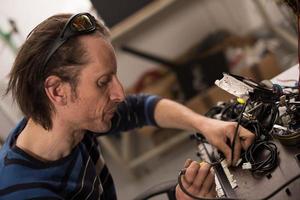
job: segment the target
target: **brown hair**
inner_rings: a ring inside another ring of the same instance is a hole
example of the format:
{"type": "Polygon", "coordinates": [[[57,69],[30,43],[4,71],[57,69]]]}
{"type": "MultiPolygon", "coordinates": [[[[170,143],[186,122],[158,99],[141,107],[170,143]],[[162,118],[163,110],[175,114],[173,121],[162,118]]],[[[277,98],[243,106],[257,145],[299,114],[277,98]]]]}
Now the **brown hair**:
{"type": "MultiPolygon", "coordinates": [[[[44,82],[47,77],[51,75],[55,75],[61,78],[62,81],[69,82],[75,95],[76,95],[76,88],[78,80],[78,76],[82,68],[81,66],[87,63],[86,56],[83,56],[86,52],[78,37],[72,37],[61,46],[53,55],[43,70],[41,68],[53,44],[53,42],[60,33],[68,19],[71,17],[71,14],[58,14],[50,17],[41,23],[36,27],[34,29],[21,47],[17,55],[10,73],[10,79],[6,90],[6,94],[11,91],[14,101],[16,101],[24,115],[27,119],[30,118],[37,123],[41,125],[49,131],[52,127],[52,115],[55,111],[53,105],[46,94],[44,88],[44,82]]],[[[109,34],[108,28],[101,21],[97,21],[96,26],[96,32],[100,34],[101,37],[108,38],[109,34]]]]}
{"type": "Polygon", "coordinates": [[[299,2],[296,2],[300,0],[283,0],[284,3],[292,9],[294,13],[298,16],[300,16],[300,8],[298,4],[300,4],[299,2]]]}

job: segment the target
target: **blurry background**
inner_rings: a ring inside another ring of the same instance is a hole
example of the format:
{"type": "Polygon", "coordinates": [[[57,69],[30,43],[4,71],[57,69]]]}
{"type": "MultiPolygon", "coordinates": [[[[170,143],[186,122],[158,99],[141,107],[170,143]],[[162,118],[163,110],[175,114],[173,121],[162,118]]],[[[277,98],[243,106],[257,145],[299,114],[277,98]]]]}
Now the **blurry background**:
{"type": "MultiPolygon", "coordinates": [[[[214,81],[222,77],[222,72],[230,72],[251,78],[257,81],[271,78],[282,71],[297,63],[297,36],[295,19],[285,7],[275,0],[176,0],[122,0],[112,0],[108,1],[100,0],[45,0],[41,1],[35,0],[13,0],[7,1],[1,0],[0,15],[0,91],[3,95],[7,81],[7,77],[18,49],[25,40],[29,32],[41,21],[54,14],[62,12],[69,12],[73,13],[85,11],[91,12],[96,16],[101,16],[111,29],[111,39],[116,51],[118,64],[118,72],[120,79],[128,93],[143,92],[157,94],[183,103],[202,114],[219,101],[225,101],[233,97],[214,86],[214,81]]],[[[175,179],[186,158],[191,157],[195,158],[196,145],[188,139],[188,134],[179,132],[175,130],[164,130],[150,127],[113,137],[104,137],[100,139],[109,165],[112,171],[118,190],[119,199],[131,199],[149,187],[166,180],[175,179]]],[[[22,116],[8,95],[0,100],[0,137],[3,141],[10,131],[22,116]]]]}

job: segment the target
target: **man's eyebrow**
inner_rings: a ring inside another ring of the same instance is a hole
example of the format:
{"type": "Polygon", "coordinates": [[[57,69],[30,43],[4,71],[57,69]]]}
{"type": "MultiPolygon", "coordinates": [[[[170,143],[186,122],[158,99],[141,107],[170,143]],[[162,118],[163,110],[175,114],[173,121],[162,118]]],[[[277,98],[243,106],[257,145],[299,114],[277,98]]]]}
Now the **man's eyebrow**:
{"type": "Polygon", "coordinates": [[[116,69],[114,70],[109,70],[105,72],[100,73],[102,74],[99,73],[97,76],[100,78],[104,76],[107,76],[117,74],[117,70],[116,69]]]}

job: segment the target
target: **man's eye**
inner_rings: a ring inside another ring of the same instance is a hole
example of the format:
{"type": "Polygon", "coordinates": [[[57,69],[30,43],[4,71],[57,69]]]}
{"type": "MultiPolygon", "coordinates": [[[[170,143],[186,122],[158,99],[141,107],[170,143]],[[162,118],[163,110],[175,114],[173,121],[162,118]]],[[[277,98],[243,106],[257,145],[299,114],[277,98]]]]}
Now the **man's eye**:
{"type": "Polygon", "coordinates": [[[106,79],[104,80],[99,80],[97,84],[99,87],[105,87],[110,81],[110,79],[106,79]]]}
{"type": "Polygon", "coordinates": [[[105,86],[109,83],[106,81],[98,81],[98,86],[101,87],[105,86]]]}

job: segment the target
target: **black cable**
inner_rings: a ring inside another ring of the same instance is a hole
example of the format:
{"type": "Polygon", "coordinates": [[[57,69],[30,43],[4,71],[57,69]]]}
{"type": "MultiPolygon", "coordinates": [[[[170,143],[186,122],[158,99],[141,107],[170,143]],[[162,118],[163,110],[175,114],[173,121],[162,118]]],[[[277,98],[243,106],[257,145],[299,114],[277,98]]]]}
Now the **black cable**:
{"type": "MultiPolygon", "coordinates": [[[[184,169],[180,171],[178,178],[178,184],[180,188],[185,194],[194,199],[199,200],[223,200],[221,199],[228,200],[245,200],[247,199],[235,198],[230,198],[222,197],[216,198],[198,197],[188,192],[184,187],[181,180],[183,175],[185,175],[186,171],[186,169],[184,169]]],[[[289,180],[285,183],[272,192],[267,196],[260,199],[255,199],[258,200],[266,200],[271,198],[287,186],[296,180],[300,178],[300,174],[297,175],[289,180]]],[[[248,200],[250,200],[249,198],[248,200]]]]}
{"type": "Polygon", "coordinates": [[[235,143],[236,138],[238,134],[238,130],[242,119],[243,118],[243,114],[247,106],[249,101],[247,100],[244,106],[243,107],[243,108],[238,119],[238,121],[235,131],[233,140],[231,146],[231,161],[233,162],[234,151],[235,143]]]}
{"type": "Polygon", "coordinates": [[[245,128],[249,130],[250,131],[255,134],[255,140],[256,142],[259,138],[260,139],[262,132],[262,128],[260,124],[257,120],[244,120],[246,121],[242,121],[241,125],[245,128]]]}
{"type": "Polygon", "coordinates": [[[235,103],[229,102],[231,103],[226,104],[223,109],[222,109],[220,113],[221,119],[221,120],[228,121],[234,121],[238,119],[239,115],[236,111],[236,107],[237,108],[239,104],[238,102],[233,102],[235,103]]]}
{"type": "Polygon", "coordinates": [[[276,145],[274,143],[267,141],[263,141],[259,140],[252,144],[245,152],[244,157],[246,161],[250,163],[252,168],[249,170],[253,172],[253,173],[257,175],[264,174],[274,169],[278,164],[278,154],[276,145]],[[261,159],[257,158],[259,156],[257,155],[262,155],[262,152],[269,152],[266,158],[261,159]]]}

